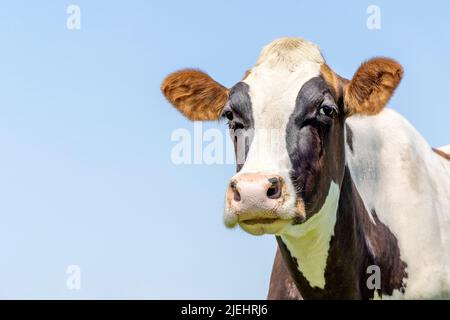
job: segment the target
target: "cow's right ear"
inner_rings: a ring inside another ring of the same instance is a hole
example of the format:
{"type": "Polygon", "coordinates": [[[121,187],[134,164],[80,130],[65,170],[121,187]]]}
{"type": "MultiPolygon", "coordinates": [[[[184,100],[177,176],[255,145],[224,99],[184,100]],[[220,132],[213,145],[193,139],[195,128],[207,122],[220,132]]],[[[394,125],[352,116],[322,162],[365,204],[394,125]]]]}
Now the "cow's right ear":
{"type": "Polygon", "coordinates": [[[229,90],[214,80],[208,75],[202,71],[190,69],[185,69],[173,73],[167,76],[162,83],[161,89],[167,100],[189,119],[195,121],[216,120],[219,118],[223,108],[228,100],[228,94],[229,90]]]}

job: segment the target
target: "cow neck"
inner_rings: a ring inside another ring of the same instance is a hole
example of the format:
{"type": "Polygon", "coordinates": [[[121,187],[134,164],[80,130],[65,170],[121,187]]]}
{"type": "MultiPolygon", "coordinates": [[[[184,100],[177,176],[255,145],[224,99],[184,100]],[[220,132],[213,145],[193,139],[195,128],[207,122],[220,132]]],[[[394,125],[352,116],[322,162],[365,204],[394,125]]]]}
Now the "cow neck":
{"type": "Polygon", "coordinates": [[[331,182],[328,194],[323,206],[320,210],[304,223],[290,226],[280,234],[280,238],[286,246],[297,265],[297,269],[305,276],[311,286],[315,287],[324,288],[325,284],[325,271],[330,244],[331,237],[333,236],[337,213],[339,197],[339,188],[336,183],[331,182]]]}
{"type": "Polygon", "coordinates": [[[284,259],[301,295],[305,298],[369,298],[374,295],[366,286],[366,269],[373,261],[367,247],[364,236],[364,228],[374,228],[366,225],[372,223],[353,182],[349,171],[346,166],[340,191],[334,181],[331,184],[327,198],[321,210],[304,223],[288,229],[276,237],[284,259]]]}

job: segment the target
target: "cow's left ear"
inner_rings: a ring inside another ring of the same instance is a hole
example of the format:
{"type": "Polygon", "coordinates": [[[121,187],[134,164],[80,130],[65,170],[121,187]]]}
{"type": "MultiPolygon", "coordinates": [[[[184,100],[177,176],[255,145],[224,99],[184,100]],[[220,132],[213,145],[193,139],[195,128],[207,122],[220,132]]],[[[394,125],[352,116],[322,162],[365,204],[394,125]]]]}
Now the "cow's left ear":
{"type": "Polygon", "coordinates": [[[356,72],[350,82],[347,83],[344,89],[344,98],[345,110],[347,117],[353,114],[374,115],[380,112],[389,100],[401,80],[403,73],[403,69],[401,65],[392,59],[386,58],[374,58],[362,64],[356,72]]]}

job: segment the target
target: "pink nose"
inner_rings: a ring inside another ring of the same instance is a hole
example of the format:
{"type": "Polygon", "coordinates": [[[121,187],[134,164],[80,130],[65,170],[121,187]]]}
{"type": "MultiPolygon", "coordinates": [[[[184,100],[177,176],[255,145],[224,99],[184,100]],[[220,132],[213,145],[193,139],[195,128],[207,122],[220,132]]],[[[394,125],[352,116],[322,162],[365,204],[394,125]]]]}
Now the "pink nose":
{"type": "Polygon", "coordinates": [[[227,193],[227,202],[237,215],[267,212],[273,212],[280,203],[281,198],[283,191],[283,180],[280,176],[258,173],[241,173],[231,180],[227,193]]]}

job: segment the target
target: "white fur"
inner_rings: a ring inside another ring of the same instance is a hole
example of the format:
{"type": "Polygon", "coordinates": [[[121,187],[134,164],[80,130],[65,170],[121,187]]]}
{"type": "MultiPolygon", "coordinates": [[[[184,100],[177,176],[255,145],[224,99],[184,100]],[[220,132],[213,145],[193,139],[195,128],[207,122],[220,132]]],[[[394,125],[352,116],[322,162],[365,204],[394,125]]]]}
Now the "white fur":
{"type": "Polygon", "coordinates": [[[318,48],[313,44],[302,39],[290,38],[283,38],[274,41],[263,49],[255,66],[244,81],[249,85],[255,128],[255,132],[245,164],[238,174],[253,172],[264,172],[282,176],[288,187],[289,197],[278,211],[281,218],[292,218],[296,199],[294,187],[290,181],[289,172],[292,168],[286,145],[286,127],[290,116],[294,110],[297,95],[304,83],[320,74],[320,66],[324,61],[318,48]]]}
{"type": "Polygon", "coordinates": [[[435,153],[423,138],[402,116],[390,109],[386,109],[377,116],[353,116],[346,120],[353,132],[353,153],[347,148],[346,159],[352,176],[366,207],[375,209],[378,217],[397,238],[402,259],[407,263],[408,274],[405,298],[418,298],[441,297],[447,295],[450,291],[450,162],[435,153]]]}
{"type": "Polygon", "coordinates": [[[334,234],[334,227],[335,227],[340,191],[337,183],[331,182],[329,192],[325,202],[320,211],[314,215],[304,223],[296,225],[289,224],[280,233],[283,242],[286,246],[292,256],[296,259],[299,270],[309,282],[312,287],[325,288],[325,272],[331,238],[334,234]]]}

